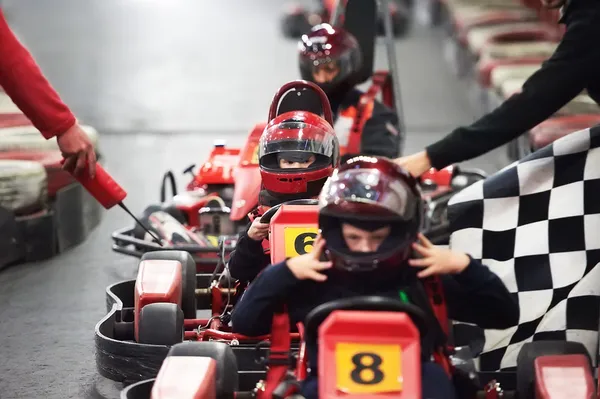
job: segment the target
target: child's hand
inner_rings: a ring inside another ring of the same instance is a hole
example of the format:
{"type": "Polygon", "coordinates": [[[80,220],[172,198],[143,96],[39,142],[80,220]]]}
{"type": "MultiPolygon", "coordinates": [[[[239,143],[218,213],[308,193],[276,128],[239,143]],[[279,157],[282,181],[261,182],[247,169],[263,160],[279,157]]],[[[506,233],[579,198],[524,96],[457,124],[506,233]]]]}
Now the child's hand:
{"type": "Polygon", "coordinates": [[[261,223],[260,218],[256,218],[252,223],[249,229],[247,234],[249,238],[255,241],[261,241],[268,236],[269,228],[270,225],[267,223],[261,223]]]}
{"type": "Polygon", "coordinates": [[[470,263],[470,258],[465,254],[438,247],[432,244],[423,234],[419,234],[419,239],[423,245],[416,243],[413,244],[413,248],[424,257],[420,259],[409,259],[410,266],[425,268],[417,274],[420,279],[434,275],[453,274],[457,274],[463,271],[470,263]]]}
{"type": "Polygon", "coordinates": [[[320,261],[321,255],[323,252],[325,245],[325,240],[318,236],[315,241],[312,251],[303,255],[288,259],[286,262],[287,266],[295,277],[300,280],[310,279],[318,282],[322,282],[326,280],[327,276],[319,272],[323,271],[332,267],[332,261],[324,262],[320,261]]]}

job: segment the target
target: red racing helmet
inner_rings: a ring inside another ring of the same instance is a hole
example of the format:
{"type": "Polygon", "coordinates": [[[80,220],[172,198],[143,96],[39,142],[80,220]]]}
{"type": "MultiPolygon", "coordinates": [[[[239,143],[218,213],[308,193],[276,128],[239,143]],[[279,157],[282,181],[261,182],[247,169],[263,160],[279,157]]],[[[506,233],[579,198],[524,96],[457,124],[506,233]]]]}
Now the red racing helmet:
{"type": "Polygon", "coordinates": [[[362,55],[358,41],[353,35],[341,28],[334,28],[328,24],[321,24],[313,27],[310,33],[303,35],[299,43],[299,65],[302,79],[313,82],[319,85],[328,96],[339,90],[345,90],[354,86],[353,78],[360,71],[362,64],[362,55]],[[338,74],[328,82],[316,82],[314,74],[319,68],[339,68],[338,74]]]}
{"type": "Polygon", "coordinates": [[[363,156],[359,156],[349,160],[335,171],[323,188],[319,198],[319,226],[326,243],[328,256],[333,261],[336,268],[348,271],[369,271],[382,267],[398,267],[410,257],[412,252],[412,245],[416,240],[421,228],[423,209],[420,190],[415,179],[406,171],[386,158],[363,156]],[[387,226],[391,227],[390,234],[380,245],[376,252],[353,252],[348,248],[342,235],[342,223],[347,223],[366,231],[373,231],[387,226]]]}
{"type": "MultiPolygon", "coordinates": [[[[259,141],[259,164],[263,189],[280,202],[298,199],[317,197],[327,179],[339,163],[339,143],[332,126],[322,118],[315,114],[304,111],[292,111],[280,115],[273,119],[266,127],[259,141]],[[279,162],[283,159],[293,162],[305,163],[310,160],[312,164],[302,168],[282,168],[279,162]]],[[[274,206],[267,204],[261,201],[262,205],[274,206]]]]}

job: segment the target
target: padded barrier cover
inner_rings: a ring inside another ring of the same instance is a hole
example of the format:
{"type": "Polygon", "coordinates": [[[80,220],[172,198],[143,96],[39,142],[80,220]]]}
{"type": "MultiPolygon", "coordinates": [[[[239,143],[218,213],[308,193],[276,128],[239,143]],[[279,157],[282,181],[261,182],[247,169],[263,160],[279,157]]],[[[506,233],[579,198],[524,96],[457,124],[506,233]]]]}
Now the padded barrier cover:
{"type": "Polygon", "coordinates": [[[524,80],[528,78],[539,69],[541,65],[527,65],[501,65],[493,69],[491,73],[491,84],[493,88],[497,89],[501,89],[503,84],[507,81],[513,79],[519,79],[524,80]]]}
{"type": "Polygon", "coordinates": [[[502,59],[509,58],[513,59],[520,58],[533,58],[542,57],[549,58],[553,53],[557,47],[557,43],[549,41],[535,41],[533,42],[503,43],[489,43],[483,46],[481,52],[481,59],[502,59]]]}
{"type": "Polygon", "coordinates": [[[467,34],[467,40],[470,51],[474,53],[478,54],[488,40],[495,35],[503,33],[508,33],[520,29],[539,29],[545,26],[537,22],[518,22],[516,23],[511,23],[480,27],[472,28],[467,34]]]}

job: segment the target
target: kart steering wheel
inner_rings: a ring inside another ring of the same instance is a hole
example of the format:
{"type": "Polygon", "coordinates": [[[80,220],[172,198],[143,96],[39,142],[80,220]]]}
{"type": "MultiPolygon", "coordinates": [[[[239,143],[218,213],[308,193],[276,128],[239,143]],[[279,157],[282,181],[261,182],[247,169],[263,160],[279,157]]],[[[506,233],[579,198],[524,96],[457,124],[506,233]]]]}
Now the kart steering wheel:
{"type": "Polygon", "coordinates": [[[421,337],[425,336],[429,329],[429,324],[426,316],[423,310],[412,304],[402,302],[398,299],[394,299],[380,296],[364,296],[341,299],[328,302],[317,307],[310,312],[305,319],[304,328],[305,340],[308,345],[316,345],[318,338],[318,328],[322,323],[333,311],[340,310],[382,311],[403,312],[410,317],[419,331],[421,337]]]}
{"type": "Polygon", "coordinates": [[[260,219],[260,223],[266,224],[270,222],[272,218],[282,205],[318,205],[318,199],[296,199],[298,200],[293,200],[282,203],[274,206],[268,210],[262,215],[260,219]]]}

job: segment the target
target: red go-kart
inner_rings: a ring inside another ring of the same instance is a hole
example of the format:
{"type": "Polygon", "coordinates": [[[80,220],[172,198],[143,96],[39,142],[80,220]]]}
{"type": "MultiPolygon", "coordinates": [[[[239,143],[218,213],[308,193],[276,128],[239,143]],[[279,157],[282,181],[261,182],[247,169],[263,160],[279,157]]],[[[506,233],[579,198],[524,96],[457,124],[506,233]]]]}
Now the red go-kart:
{"type": "MultiPolygon", "coordinates": [[[[174,253],[143,261],[135,287],[133,314],[136,341],[169,344],[181,341],[183,337],[200,342],[190,342],[158,347],[165,358],[156,377],[134,384],[123,391],[122,398],[160,398],[175,397],[179,399],[215,397],[297,398],[299,384],[307,375],[304,344],[319,345],[319,396],[325,398],[421,398],[421,360],[420,337],[427,333],[428,325],[421,309],[399,301],[380,297],[356,297],[323,304],[312,311],[297,333],[290,333],[289,321],[285,313],[274,316],[271,335],[257,338],[246,337],[233,333],[219,320],[184,320],[184,312],[187,305],[186,277],[181,275],[182,263],[174,253]],[[247,370],[253,357],[261,359],[260,369],[247,370]],[[254,353],[247,351],[252,345],[259,349],[254,353]],[[194,326],[197,331],[184,331],[194,326]]],[[[513,389],[504,391],[496,379],[484,386],[478,382],[493,375],[478,375],[469,348],[440,347],[434,358],[455,379],[460,398],[495,398],[508,397],[516,391],[521,399],[563,397],[562,391],[573,395],[575,388],[582,398],[592,398],[595,391],[589,356],[582,345],[571,342],[542,341],[525,345],[520,354],[513,389]]],[[[271,241],[273,262],[308,251],[316,234],[317,208],[306,199],[303,203],[285,204],[264,215],[271,218],[271,241]]],[[[432,280],[426,285],[438,320],[447,333],[451,326],[446,314],[444,296],[438,281],[432,280]]],[[[146,345],[146,357],[152,346],[146,345]]],[[[508,376],[498,373],[498,380],[508,376]]]]}

